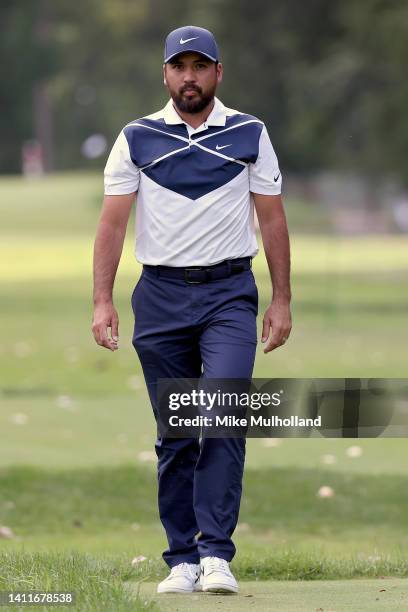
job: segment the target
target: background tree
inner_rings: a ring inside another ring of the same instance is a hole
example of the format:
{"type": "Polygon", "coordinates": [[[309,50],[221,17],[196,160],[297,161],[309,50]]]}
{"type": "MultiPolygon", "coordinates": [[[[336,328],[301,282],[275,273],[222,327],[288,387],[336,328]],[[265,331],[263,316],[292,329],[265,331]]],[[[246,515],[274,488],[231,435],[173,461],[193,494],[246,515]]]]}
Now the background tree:
{"type": "Polygon", "coordinates": [[[408,5],[402,0],[362,0],[358,4],[352,0],[312,0],[304,5],[294,0],[278,0],[272,4],[261,0],[209,0],[204,4],[198,0],[166,2],[162,0],[83,0],[79,3],[63,0],[56,3],[49,0],[4,0],[0,8],[1,26],[1,132],[0,173],[19,172],[21,143],[33,137],[41,138],[48,153],[48,166],[60,169],[102,165],[104,160],[85,162],[80,153],[80,145],[91,133],[102,132],[111,143],[125,123],[161,107],[168,98],[161,79],[163,37],[173,28],[192,23],[210,28],[218,38],[226,76],[219,94],[225,103],[261,117],[267,124],[285,169],[303,174],[325,168],[353,170],[373,178],[388,175],[406,181],[408,83],[405,65],[408,54],[408,5]]]}

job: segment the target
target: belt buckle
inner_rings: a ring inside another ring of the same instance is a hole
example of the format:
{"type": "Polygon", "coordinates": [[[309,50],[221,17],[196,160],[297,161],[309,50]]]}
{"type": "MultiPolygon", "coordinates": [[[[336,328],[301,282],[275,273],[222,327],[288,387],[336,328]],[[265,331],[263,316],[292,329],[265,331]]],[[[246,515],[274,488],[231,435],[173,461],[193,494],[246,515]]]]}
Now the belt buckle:
{"type": "MultiPolygon", "coordinates": [[[[207,272],[201,267],[190,267],[184,269],[184,279],[186,283],[191,284],[200,284],[206,281],[197,280],[199,281],[189,280],[188,276],[188,272],[193,271],[198,271],[207,272]]],[[[205,273],[205,277],[206,279],[206,275],[205,273]]]]}

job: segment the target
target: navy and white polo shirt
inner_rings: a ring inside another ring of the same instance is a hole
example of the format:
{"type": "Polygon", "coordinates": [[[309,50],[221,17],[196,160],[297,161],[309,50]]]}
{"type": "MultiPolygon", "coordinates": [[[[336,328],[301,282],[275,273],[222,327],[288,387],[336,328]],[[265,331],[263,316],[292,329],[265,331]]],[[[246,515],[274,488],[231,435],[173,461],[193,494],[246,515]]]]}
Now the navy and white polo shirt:
{"type": "Polygon", "coordinates": [[[120,133],[110,153],[104,172],[105,195],[121,195],[137,192],[136,207],[136,239],[135,256],[139,262],[152,265],[185,266],[213,265],[223,260],[257,255],[258,249],[254,225],[254,204],[250,192],[269,195],[281,194],[281,176],[276,155],[263,122],[253,116],[226,107],[216,97],[214,107],[207,120],[196,129],[185,123],[176,111],[171,98],[162,110],[127,124],[120,133]]]}

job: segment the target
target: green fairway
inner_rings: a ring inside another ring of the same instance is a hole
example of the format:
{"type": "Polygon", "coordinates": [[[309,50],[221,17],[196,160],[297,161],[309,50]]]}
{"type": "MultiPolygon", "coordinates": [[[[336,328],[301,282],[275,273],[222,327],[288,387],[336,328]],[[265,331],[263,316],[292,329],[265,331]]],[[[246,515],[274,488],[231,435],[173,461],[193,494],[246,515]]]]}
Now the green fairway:
{"type": "MultiPolygon", "coordinates": [[[[141,385],[134,391],[124,389],[125,395],[102,398],[98,396],[94,398],[76,393],[68,395],[47,395],[24,393],[6,393],[1,400],[0,425],[2,440],[0,447],[0,466],[25,465],[44,467],[50,470],[73,467],[116,466],[125,463],[138,465],[153,472],[155,468],[155,458],[153,446],[155,435],[155,424],[147,393],[139,376],[132,383],[141,385]]],[[[377,474],[406,476],[408,471],[408,445],[406,440],[389,438],[352,440],[323,438],[303,439],[247,439],[246,465],[251,468],[286,467],[302,467],[317,470],[322,469],[350,474],[377,474]],[[349,456],[349,449],[357,443],[359,448],[358,456],[349,456]]]]}
{"type": "MultiPolygon", "coordinates": [[[[233,561],[241,578],[249,579],[255,575],[266,578],[293,577],[326,578],[389,575],[408,576],[408,560],[403,557],[408,545],[408,519],[405,511],[408,501],[404,475],[351,474],[321,469],[308,469],[297,467],[271,468],[246,469],[239,525],[235,537],[239,553],[233,561]],[[321,486],[331,486],[335,495],[330,499],[320,498],[317,493],[321,486]]],[[[76,549],[85,552],[117,554],[126,552],[129,564],[133,556],[142,555],[150,559],[149,571],[160,577],[167,568],[159,558],[166,545],[156,506],[156,487],[154,470],[134,461],[136,465],[57,470],[22,467],[3,467],[0,473],[1,507],[2,522],[13,528],[16,537],[2,543],[6,550],[42,551],[76,549]]],[[[141,565],[142,576],[146,575],[145,567],[141,565]]]]}
{"type": "MultiPolygon", "coordinates": [[[[190,595],[178,595],[170,594],[155,597],[163,612],[213,610],[227,612],[247,612],[248,610],[278,612],[305,612],[318,611],[325,612],[342,610],[363,612],[399,610],[406,610],[408,603],[408,581],[392,579],[394,580],[361,580],[352,582],[338,581],[328,581],[323,583],[303,582],[252,582],[244,583],[238,595],[224,596],[202,593],[190,595]]],[[[151,598],[155,596],[155,584],[141,583],[140,594],[151,598]]]]}
{"type": "MultiPolygon", "coordinates": [[[[404,579],[380,577],[376,579],[340,580],[292,580],[284,575],[282,581],[257,579],[241,582],[238,595],[225,595],[198,593],[181,595],[169,594],[158,596],[156,592],[157,583],[138,579],[132,569],[119,557],[115,559],[104,556],[97,558],[90,554],[69,553],[1,554],[2,572],[0,578],[0,589],[11,591],[72,591],[76,600],[73,609],[83,612],[90,610],[110,610],[117,612],[148,610],[152,611],[215,610],[231,611],[266,610],[281,612],[347,610],[351,612],[405,610],[408,603],[408,580],[404,579]]],[[[53,609],[53,607],[37,606],[39,610],[53,609]]],[[[3,610],[14,610],[15,606],[5,606],[3,610]]]]}
{"type": "MultiPolygon", "coordinates": [[[[130,224],[115,287],[115,301],[120,317],[120,350],[112,354],[96,345],[92,336],[92,245],[102,197],[101,175],[76,173],[29,181],[13,178],[0,180],[2,223],[0,230],[0,264],[2,336],[0,342],[0,524],[11,528],[15,537],[0,540],[0,589],[67,584],[70,578],[83,595],[87,576],[92,577],[88,599],[82,600],[83,610],[115,610],[146,609],[143,602],[155,599],[161,609],[217,609],[338,610],[390,610],[407,603],[405,583],[398,578],[408,578],[408,532],[407,505],[408,445],[406,439],[248,439],[245,478],[239,525],[233,539],[238,548],[232,566],[243,586],[237,598],[202,597],[156,599],[155,582],[167,574],[161,556],[166,544],[156,505],[155,425],[139,362],[131,344],[133,324],[130,296],[141,271],[133,255],[133,220],[130,224]],[[322,485],[333,489],[332,498],[322,498],[317,494],[322,485]],[[147,559],[133,568],[130,561],[141,554],[147,559]],[[141,579],[141,599],[133,600],[141,579]]],[[[292,231],[293,291],[293,332],[286,346],[265,356],[259,344],[254,375],[258,377],[405,377],[408,330],[406,323],[408,253],[405,237],[385,236],[343,238],[327,234],[303,234],[299,222],[307,214],[299,201],[286,203],[292,231]]],[[[268,273],[262,250],[253,263],[260,296],[259,328],[271,294],[268,273]]]]}

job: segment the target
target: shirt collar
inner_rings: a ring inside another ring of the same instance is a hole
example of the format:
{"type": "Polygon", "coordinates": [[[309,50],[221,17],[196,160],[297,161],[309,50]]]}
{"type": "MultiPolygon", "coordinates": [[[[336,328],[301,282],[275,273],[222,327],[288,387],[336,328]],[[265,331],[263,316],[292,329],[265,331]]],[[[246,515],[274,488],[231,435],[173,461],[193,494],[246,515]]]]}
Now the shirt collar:
{"type": "MultiPolygon", "coordinates": [[[[225,126],[226,120],[226,109],[223,103],[216,97],[214,97],[214,106],[206,121],[204,122],[208,126],[225,126]]],[[[177,112],[173,104],[173,100],[170,98],[163,110],[163,117],[167,125],[172,125],[186,123],[177,112]]]]}

